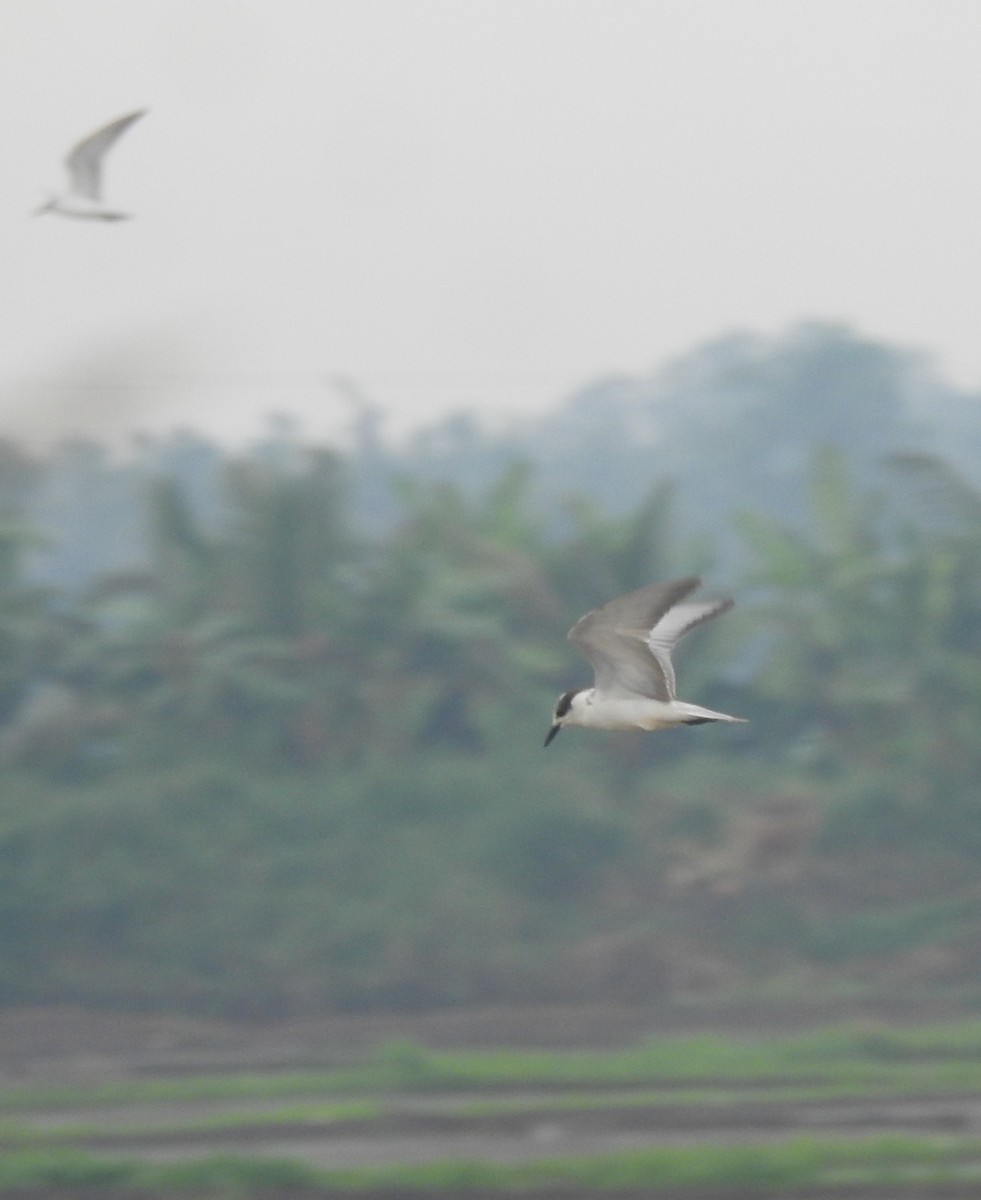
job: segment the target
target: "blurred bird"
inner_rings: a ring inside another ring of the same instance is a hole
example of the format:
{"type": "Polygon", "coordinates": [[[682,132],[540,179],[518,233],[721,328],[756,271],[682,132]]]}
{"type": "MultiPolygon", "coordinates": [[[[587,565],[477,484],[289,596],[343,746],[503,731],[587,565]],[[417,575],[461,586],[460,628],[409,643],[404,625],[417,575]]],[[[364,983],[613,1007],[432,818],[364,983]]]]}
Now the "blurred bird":
{"type": "Polygon", "coordinates": [[[35,215],[50,212],[69,217],[113,221],[125,219],[131,215],[108,208],[102,200],[101,191],[102,158],[126,129],[145,114],[147,110],[141,109],[115,120],[84,138],[70,151],[65,160],[69,176],[69,188],[66,193],[55,196],[35,211],[35,215]]]}
{"type": "Polygon", "coordinates": [[[615,730],[637,728],[652,731],[716,721],[739,722],[745,720],[678,700],[671,653],[678,640],[691,629],[732,607],[732,599],[681,603],[702,581],[690,576],[673,582],[649,585],[620,597],[586,614],[569,631],[568,638],[583,652],[594,668],[595,679],[593,688],[565,691],[557,701],[545,747],[566,724],[615,730]]]}

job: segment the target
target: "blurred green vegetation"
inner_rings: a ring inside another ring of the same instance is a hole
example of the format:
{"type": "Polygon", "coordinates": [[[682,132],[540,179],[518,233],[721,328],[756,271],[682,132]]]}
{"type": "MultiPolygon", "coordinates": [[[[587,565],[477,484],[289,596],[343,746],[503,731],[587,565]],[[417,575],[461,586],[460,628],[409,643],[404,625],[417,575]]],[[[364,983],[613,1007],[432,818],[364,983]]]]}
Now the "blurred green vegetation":
{"type": "Polygon", "coordinates": [[[682,694],[752,719],[750,725],[649,736],[566,732],[546,754],[540,746],[556,693],[589,674],[563,638],[574,618],[619,591],[711,562],[704,544],[687,547],[673,524],[671,489],[662,480],[636,509],[615,518],[571,499],[558,529],[535,511],[532,468],[514,463],[483,493],[416,479],[403,481],[398,523],[368,537],[351,518],[344,461],[326,452],[229,462],[222,476],[220,531],[198,517],[186,486],[167,478],[146,482],[147,565],[98,577],[81,593],[37,585],[28,567],[38,533],[11,512],[0,532],[0,1004],[64,1001],[265,1016],[325,1009],[567,999],[639,1001],[770,982],[811,996],[847,978],[884,994],[950,986],[973,1004],[981,997],[981,497],[944,462],[924,455],[895,457],[877,493],[868,492],[838,449],[812,453],[807,526],[790,525],[749,505],[737,524],[747,567],[729,583],[740,604],[683,650],[682,694]]]}
{"type": "Polygon", "coordinates": [[[676,1106],[685,1100],[771,1099],[819,1099],[852,1096],[935,1096],[973,1094],[981,1085],[981,1022],[974,1020],[903,1028],[872,1021],[846,1022],[782,1036],[656,1035],[628,1048],[609,1051],[550,1051],[501,1048],[482,1050],[437,1050],[409,1040],[381,1044],[355,1065],[333,1069],[195,1074],[164,1078],[106,1080],[98,1083],[43,1083],[8,1085],[0,1093],[0,1138],[28,1137],[55,1142],[76,1137],[84,1120],[105,1127],[100,1108],[117,1111],[109,1123],[116,1129],[197,1128],[217,1115],[228,1124],[300,1120],[367,1120],[391,1113],[391,1099],[410,1093],[417,1098],[459,1096],[451,1111],[463,1115],[524,1110],[539,1103],[548,1108],[636,1104],[676,1106]],[[48,1111],[79,1112],[79,1124],[25,1131],[33,1115],[48,1111]],[[190,1105],[186,1114],[160,1117],[153,1106],[175,1104],[190,1105]],[[150,1115],[141,1126],[142,1106],[149,1106],[150,1115]]]}
{"type": "Polygon", "coordinates": [[[750,1189],[761,1197],[808,1185],[834,1194],[845,1182],[890,1185],[898,1195],[920,1195],[935,1182],[976,1180],[980,1146],[964,1106],[977,1089],[981,1068],[977,1021],[903,1029],[864,1021],[780,1037],[654,1037],[628,1050],[608,1052],[435,1051],[409,1042],[390,1043],[346,1071],[114,1081],[99,1086],[5,1088],[0,1126],[0,1191],[27,1194],[238,1196],[375,1190],[379,1194],[483,1190],[483,1194],[600,1193],[609,1188],[649,1195],[650,1189],[750,1189]],[[324,1172],[296,1160],[265,1157],[255,1147],[271,1147],[280,1128],[296,1139],[300,1125],[321,1148],[331,1137],[434,1136],[431,1153],[444,1156],[453,1134],[485,1132],[519,1137],[545,1121],[566,1129],[566,1148],[514,1166],[456,1159],[324,1172]],[[698,1145],[655,1147],[588,1156],[577,1152],[575,1130],[662,1130],[666,1119],[671,1130],[699,1129],[698,1145]],[[924,1130],[860,1137],[840,1132],[868,1106],[882,1108],[900,1097],[905,1120],[918,1111],[924,1130]],[[122,1159],[155,1146],[190,1157],[161,1166],[122,1159]],[[821,1136],[795,1135],[812,1101],[823,1116],[821,1136]],[[951,1123],[940,1136],[928,1136],[929,1102],[945,1100],[933,1115],[951,1123]],[[232,1152],[195,1160],[205,1137],[214,1151],[226,1143],[232,1152]],[[86,1153],[85,1147],[112,1147],[105,1160],[86,1153]],[[725,1142],[737,1126],[747,1139],[740,1145],[725,1142]],[[159,1103],[195,1101],[181,1113],[159,1103]],[[837,1103],[836,1137],[828,1121],[837,1103]]]}
{"type": "Polygon", "coordinates": [[[245,1198],[274,1195],[476,1195],[533,1196],[561,1190],[563,1195],[650,1194],[650,1189],[725,1197],[751,1188],[753,1196],[784,1196],[802,1189],[827,1188],[830,1196],[843,1186],[890,1187],[890,1195],[920,1197],[933,1185],[976,1182],[979,1142],[938,1137],[881,1136],[845,1141],[808,1137],[791,1138],[772,1145],[701,1145],[621,1151],[615,1154],[546,1159],[516,1166],[452,1160],[413,1165],[323,1170],[293,1160],[222,1155],[187,1163],[169,1165],[106,1161],[79,1151],[14,1152],[0,1161],[0,1192],[16,1195],[184,1196],[245,1198]]]}

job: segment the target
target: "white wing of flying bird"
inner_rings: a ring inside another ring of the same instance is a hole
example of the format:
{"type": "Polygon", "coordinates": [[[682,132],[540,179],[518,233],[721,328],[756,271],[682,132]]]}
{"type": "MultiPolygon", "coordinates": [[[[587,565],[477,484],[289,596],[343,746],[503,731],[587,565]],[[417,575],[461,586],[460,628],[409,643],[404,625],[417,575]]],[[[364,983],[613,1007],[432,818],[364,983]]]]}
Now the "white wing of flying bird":
{"type": "Polygon", "coordinates": [[[699,586],[698,578],[686,578],[670,583],[649,585],[608,602],[582,617],[569,632],[568,637],[584,654],[594,667],[596,691],[605,695],[642,696],[667,701],[674,697],[674,678],[669,659],[667,675],[661,657],[653,656],[650,640],[657,625],[668,617],[673,606],[699,586]]]}
{"type": "Polygon", "coordinates": [[[733,606],[730,599],[682,603],[701,584],[697,577],[688,577],[671,582],[649,585],[615,599],[583,616],[571,629],[567,637],[582,651],[595,669],[594,687],[565,693],[558,699],[546,744],[567,724],[609,729],[638,728],[652,730],[717,721],[735,722],[742,719],[677,700],[675,673],[670,656],[676,643],[690,630],[733,606]]]}
{"type": "Polygon", "coordinates": [[[666,699],[673,701],[676,697],[676,682],[671,653],[678,641],[693,628],[733,607],[733,602],[729,597],[715,601],[677,605],[664,614],[650,631],[647,637],[647,644],[656,661],[664,680],[666,699]]]}
{"type": "Polygon", "coordinates": [[[102,160],[110,148],[131,125],[145,115],[147,110],[142,109],[116,119],[83,139],[70,151],[65,160],[69,178],[69,192],[53,198],[39,209],[38,213],[51,212],[70,217],[108,220],[123,220],[128,214],[110,209],[102,201],[102,160]]]}

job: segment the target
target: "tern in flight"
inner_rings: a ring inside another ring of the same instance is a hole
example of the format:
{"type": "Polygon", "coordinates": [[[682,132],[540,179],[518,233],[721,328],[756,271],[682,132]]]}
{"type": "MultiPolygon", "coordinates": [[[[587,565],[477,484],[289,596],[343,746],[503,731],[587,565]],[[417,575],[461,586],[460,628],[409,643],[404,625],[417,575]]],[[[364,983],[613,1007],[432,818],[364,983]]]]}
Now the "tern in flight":
{"type": "Polygon", "coordinates": [[[702,582],[694,576],[670,582],[649,585],[612,600],[582,617],[569,631],[568,638],[580,649],[595,669],[594,687],[564,692],[557,701],[545,746],[567,725],[609,729],[641,729],[651,731],[718,721],[739,722],[745,720],[678,700],[671,652],[680,638],[693,628],[732,607],[732,599],[684,602],[702,582]]]}
{"type": "Polygon", "coordinates": [[[83,139],[70,151],[65,160],[69,178],[69,188],[66,193],[55,196],[37,210],[35,215],[48,212],[74,218],[113,221],[126,219],[130,214],[111,209],[103,202],[101,192],[102,160],[107,152],[127,128],[143,116],[147,110],[138,110],[113,121],[83,139]]]}

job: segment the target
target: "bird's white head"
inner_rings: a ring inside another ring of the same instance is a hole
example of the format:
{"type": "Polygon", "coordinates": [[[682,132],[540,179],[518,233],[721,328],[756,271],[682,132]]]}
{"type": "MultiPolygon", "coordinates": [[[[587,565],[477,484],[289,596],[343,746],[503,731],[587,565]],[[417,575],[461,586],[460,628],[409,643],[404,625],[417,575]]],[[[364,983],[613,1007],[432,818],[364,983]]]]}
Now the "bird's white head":
{"type": "Polygon", "coordinates": [[[559,696],[554,709],[552,723],[544,743],[546,748],[565,724],[576,723],[576,714],[577,706],[584,702],[584,698],[590,689],[566,691],[559,696]]]}

